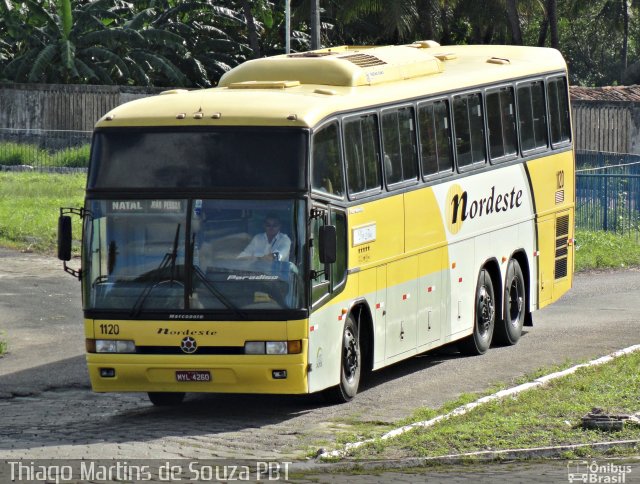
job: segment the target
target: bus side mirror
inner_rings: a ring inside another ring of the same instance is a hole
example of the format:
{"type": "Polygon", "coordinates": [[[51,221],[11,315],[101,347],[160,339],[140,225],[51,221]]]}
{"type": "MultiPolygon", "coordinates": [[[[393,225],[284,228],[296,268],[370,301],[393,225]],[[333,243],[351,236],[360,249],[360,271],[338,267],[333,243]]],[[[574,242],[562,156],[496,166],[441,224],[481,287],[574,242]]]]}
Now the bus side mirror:
{"type": "Polygon", "coordinates": [[[66,262],[71,260],[72,244],[72,225],[71,217],[66,215],[60,215],[58,221],[58,245],[57,250],[59,259],[66,262]]]}
{"type": "Polygon", "coordinates": [[[336,227],[332,225],[325,225],[320,227],[319,232],[319,259],[322,264],[328,264],[335,263],[337,259],[337,240],[336,227]]]}

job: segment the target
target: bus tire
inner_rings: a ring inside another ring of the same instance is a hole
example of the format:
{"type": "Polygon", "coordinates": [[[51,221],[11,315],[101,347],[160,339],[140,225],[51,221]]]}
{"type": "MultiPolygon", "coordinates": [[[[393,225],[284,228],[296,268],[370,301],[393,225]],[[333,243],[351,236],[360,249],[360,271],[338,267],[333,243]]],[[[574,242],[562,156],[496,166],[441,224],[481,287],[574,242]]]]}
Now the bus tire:
{"type": "Polygon", "coordinates": [[[486,269],[482,269],[480,272],[476,289],[474,308],[474,321],[473,334],[461,341],[459,347],[462,353],[468,355],[481,355],[487,352],[491,344],[495,323],[495,294],[490,274],[486,269]]]}
{"type": "Polygon", "coordinates": [[[185,392],[148,392],[148,397],[151,402],[156,406],[175,406],[181,404],[185,397],[185,392]]]}
{"type": "Polygon", "coordinates": [[[522,334],[522,330],[526,315],[526,292],[523,273],[517,260],[511,258],[507,268],[504,289],[504,302],[503,319],[496,325],[495,336],[496,343],[504,345],[512,345],[516,344],[522,334]]]}
{"type": "Polygon", "coordinates": [[[328,399],[331,403],[345,403],[351,401],[357,393],[359,385],[362,368],[362,362],[358,328],[351,314],[349,314],[346,319],[343,331],[340,368],[340,382],[338,386],[328,389],[327,395],[328,399]]]}

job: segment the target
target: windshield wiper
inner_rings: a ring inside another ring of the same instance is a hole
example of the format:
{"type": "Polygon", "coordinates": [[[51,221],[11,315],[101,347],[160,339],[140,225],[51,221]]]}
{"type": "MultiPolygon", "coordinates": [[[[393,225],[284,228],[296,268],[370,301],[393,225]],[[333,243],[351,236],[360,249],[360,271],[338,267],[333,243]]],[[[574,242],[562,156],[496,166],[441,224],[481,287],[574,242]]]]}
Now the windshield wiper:
{"type": "Polygon", "coordinates": [[[175,275],[176,269],[177,252],[178,248],[179,236],[181,224],[177,224],[176,232],[171,252],[165,254],[157,269],[151,272],[155,275],[153,278],[147,285],[137,299],[131,311],[131,316],[135,317],[138,316],[141,311],[145,301],[156,286],[161,282],[163,282],[162,275],[163,271],[169,266],[171,270],[170,283],[173,283],[176,279],[175,275]]]}
{"type": "MultiPolygon", "coordinates": [[[[206,275],[198,265],[192,263],[191,267],[193,271],[198,277],[206,288],[228,309],[232,311],[236,316],[242,319],[247,319],[247,315],[235,306],[227,297],[223,295],[221,291],[215,287],[211,281],[207,279],[206,275]]],[[[195,233],[192,237],[191,246],[191,253],[194,254],[195,238],[195,233]]]]}

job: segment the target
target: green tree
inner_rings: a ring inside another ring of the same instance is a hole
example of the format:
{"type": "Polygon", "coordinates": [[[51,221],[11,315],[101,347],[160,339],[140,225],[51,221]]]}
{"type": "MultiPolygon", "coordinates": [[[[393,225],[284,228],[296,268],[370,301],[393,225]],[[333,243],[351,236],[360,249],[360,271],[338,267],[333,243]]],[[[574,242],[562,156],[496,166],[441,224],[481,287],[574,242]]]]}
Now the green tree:
{"type": "MultiPolygon", "coordinates": [[[[80,83],[126,84],[168,86],[209,86],[230,68],[245,60],[250,50],[245,44],[241,32],[245,25],[241,17],[232,9],[224,5],[213,5],[208,1],[152,0],[129,3],[119,0],[101,0],[87,1],[58,0],[47,9],[37,1],[28,0],[20,7],[22,22],[2,20],[3,41],[0,45],[4,64],[1,77],[17,82],[80,83]],[[226,32],[239,35],[240,40],[236,40],[226,32]]],[[[19,4],[3,0],[4,12],[15,11],[19,4]]]]}

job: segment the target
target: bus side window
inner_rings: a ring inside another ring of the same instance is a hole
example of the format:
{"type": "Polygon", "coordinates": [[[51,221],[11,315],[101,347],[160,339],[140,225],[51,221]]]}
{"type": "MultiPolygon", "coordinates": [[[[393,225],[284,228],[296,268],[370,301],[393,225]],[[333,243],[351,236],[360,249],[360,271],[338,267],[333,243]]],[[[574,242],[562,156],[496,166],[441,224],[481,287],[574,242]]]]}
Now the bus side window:
{"type": "Polygon", "coordinates": [[[414,118],[414,111],[412,107],[406,107],[395,110],[382,112],[382,124],[384,159],[384,167],[386,178],[388,184],[417,179],[417,157],[414,118]]]}
{"type": "Polygon", "coordinates": [[[331,194],[340,197],[344,196],[344,183],[339,138],[339,130],[337,122],[333,122],[316,133],[313,138],[313,155],[312,188],[315,190],[331,194]]]}
{"type": "Polygon", "coordinates": [[[570,141],[571,136],[569,119],[570,119],[567,95],[566,80],[562,77],[548,80],[547,88],[547,92],[549,108],[549,118],[551,133],[551,143],[554,145],[570,141]]]}
{"type": "Polygon", "coordinates": [[[547,147],[547,138],[546,113],[544,95],[544,86],[542,81],[537,81],[518,86],[517,92],[518,100],[518,113],[520,121],[521,143],[523,152],[541,148],[547,147]]]}
{"type": "Polygon", "coordinates": [[[349,193],[354,194],[381,187],[381,174],[379,156],[379,141],[376,115],[371,114],[345,120],[344,125],[344,138],[346,151],[347,176],[349,193]]]}
{"type": "Polygon", "coordinates": [[[447,99],[432,103],[424,104],[419,106],[418,111],[422,160],[422,169],[425,176],[433,175],[438,173],[449,172],[453,171],[453,159],[451,147],[451,137],[449,112],[447,99]]]}
{"type": "Polygon", "coordinates": [[[515,127],[515,104],[513,90],[510,86],[498,90],[489,92],[486,97],[490,155],[493,161],[503,161],[513,156],[517,153],[517,139],[515,127]]]}
{"type": "Polygon", "coordinates": [[[486,161],[486,150],[484,138],[484,126],[481,95],[477,93],[459,96],[455,96],[453,101],[455,130],[456,138],[456,151],[458,158],[458,166],[463,168],[476,163],[482,163],[486,161]]]}

